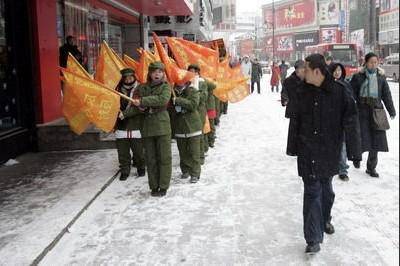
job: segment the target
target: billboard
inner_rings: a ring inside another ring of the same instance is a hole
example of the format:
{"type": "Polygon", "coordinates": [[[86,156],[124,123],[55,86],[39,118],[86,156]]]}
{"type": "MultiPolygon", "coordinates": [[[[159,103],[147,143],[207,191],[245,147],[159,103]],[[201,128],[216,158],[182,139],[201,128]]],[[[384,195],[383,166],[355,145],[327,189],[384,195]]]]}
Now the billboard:
{"type": "Polygon", "coordinates": [[[284,52],[289,52],[294,50],[293,40],[293,36],[291,35],[280,35],[282,36],[277,36],[275,37],[276,47],[276,51],[282,51],[280,52],[286,51],[284,52]]]}
{"type": "Polygon", "coordinates": [[[304,51],[306,46],[315,45],[319,43],[319,31],[316,31],[312,32],[296,34],[294,40],[295,38],[294,44],[295,42],[295,50],[298,51],[304,51]]]}
{"type": "Polygon", "coordinates": [[[340,43],[341,41],[339,32],[337,28],[324,28],[320,30],[320,36],[321,42],[319,43],[340,43]]]}
{"type": "Polygon", "coordinates": [[[335,25],[339,24],[340,13],[339,10],[339,5],[338,0],[324,0],[319,2],[319,12],[318,10],[319,23],[321,26],[326,25],[335,25]]]}
{"type": "Polygon", "coordinates": [[[353,31],[350,34],[350,42],[353,43],[357,44],[357,45],[363,52],[364,48],[364,29],[361,29],[353,31]]]}
{"type": "MultiPolygon", "coordinates": [[[[291,3],[280,6],[275,6],[275,29],[287,29],[310,25],[314,25],[316,21],[316,17],[315,10],[316,5],[315,0],[305,0],[301,1],[294,1],[291,3]]],[[[267,28],[272,28],[273,18],[272,6],[268,6],[263,8],[264,25],[265,23],[267,28]]]]}

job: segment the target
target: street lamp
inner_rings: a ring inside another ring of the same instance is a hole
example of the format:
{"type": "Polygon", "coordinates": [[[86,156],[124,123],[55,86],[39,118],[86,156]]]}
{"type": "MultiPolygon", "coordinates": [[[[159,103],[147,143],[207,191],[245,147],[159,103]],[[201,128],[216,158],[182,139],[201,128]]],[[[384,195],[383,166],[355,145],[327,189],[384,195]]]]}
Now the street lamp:
{"type": "Polygon", "coordinates": [[[272,43],[273,47],[272,52],[272,59],[274,62],[275,58],[275,37],[274,39],[275,31],[275,15],[274,0],[272,0],[272,21],[273,19],[272,24],[272,43]]]}

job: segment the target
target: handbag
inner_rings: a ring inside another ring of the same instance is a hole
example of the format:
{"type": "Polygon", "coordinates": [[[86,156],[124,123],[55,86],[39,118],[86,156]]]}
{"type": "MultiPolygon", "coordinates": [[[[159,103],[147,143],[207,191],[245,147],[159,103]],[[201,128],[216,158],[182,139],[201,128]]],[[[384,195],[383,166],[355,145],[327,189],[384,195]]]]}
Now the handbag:
{"type": "Polygon", "coordinates": [[[388,130],[390,127],[387,117],[386,112],[383,108],[374,108],[373,111],[373,126],[375,130],[388,130]]]}

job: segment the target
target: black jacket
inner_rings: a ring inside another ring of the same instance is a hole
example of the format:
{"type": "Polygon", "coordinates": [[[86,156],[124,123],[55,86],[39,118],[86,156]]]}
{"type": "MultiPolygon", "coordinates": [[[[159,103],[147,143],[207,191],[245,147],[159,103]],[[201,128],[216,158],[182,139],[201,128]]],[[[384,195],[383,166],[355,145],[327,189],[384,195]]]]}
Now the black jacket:
{"type": "Polygon", "coordinates": [[[82,53],[81,53],[76,45],[70,45],[66,43],[67,44],[65,44],[59,48],[59,63],[61,67],[66,67],[67,65],[68,53],[71,53],[80,64],[82,64],[82,53]]]}
{"type": "Polygon", "coordinates": [[[394,107],[390,90],[382,69],[378,69],[378,99],[376,99],[373,106],[363,103],[360,98],[360,90],[361,86],[367,77],[363,69],[358,73],[353,76],[350,83],[358,106],[361,135],[362,151],[381,151],[388,152],[388,145],[385,131],[374,129],[371,124],[372,118],[373,107],[383,109],[384,105],[390,116],[396,116],[396,112],[394,107]]]}
{"type": "Polygon", "coordinates": [[[325,79],[320,88],[306,84],[297,90],[297,100],[293,109],[294,112],[290,122],[288,139],[287,154],[292,155],[297,155],[298,169],[299,176],[306,178],[318,179],[325,178],[338,174],[338,163],[343,140],[343,130],[346,134],[346,141],[347,155],[349,160],[361,160],[360,141],[360,134],[357,120],[358,118],[356,104],[354,100],[342,84],[334,81],[332,76],[328,75],[325,79]]]}
{"type": "Polygon", "coordinates": [[[281,92],[281,101],[282,105],[286,105],[285,118],[290,118],[293,114],[293,107],[295,106],[296,98],[296,90],[302,86],[303,85],[303,81],[296,75],[296,72],[293,72],[290,76],[283,81],[282,91],[281,92]]]}

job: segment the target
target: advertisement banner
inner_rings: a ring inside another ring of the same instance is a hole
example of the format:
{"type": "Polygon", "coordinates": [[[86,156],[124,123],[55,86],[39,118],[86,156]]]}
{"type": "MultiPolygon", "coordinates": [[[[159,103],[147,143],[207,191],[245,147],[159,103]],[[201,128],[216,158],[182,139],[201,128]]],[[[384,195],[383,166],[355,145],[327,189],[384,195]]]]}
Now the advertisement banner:
{"type": "Polygon", "coordinates": [[[352,31],[350,34],[350,42],[353,43],[357,44],[357,45],[363,52],[364,48],[364,29],[358,29],[360,30],[352,31]]]}
{"type": "Polygon", "coordinates": [[[304,51],[306,46],[315,45],[319,43],[319,32],[317,31],[313,32],[312,32],[297,34],[295,36],[295,50],[298,51],[304,51]]]}
{"type": "MultiPolygon", "coordinates": [[[[279,30],[280,29],[296,28],[297,27],[311,25],[315,24],[316,17],[315,10],[316,5],[314,0],[304,0],[302,1],[294,1],[293,3],[275,7],[275,29],[279,30]]],[[[273,22],[273,18],[272,7],[270,6],[263,10],[264,22],[267,28],[272,28],[273,22]]]]}
{"type": "Polygon", "coordinates": [[[319,10],[318,14],[319,18],[319,22],[321,26],[326,25],[335,25],[339,24],[339,18],[340,14],[339,9],[339,5],[338,0],[324,0],[319,2],[319,10]]]}
{"type": "Polygon", "coordinates": [[[291,35],[280,35],[282,36],[277,36],[275,37],[276,45],[276,51],[282,51],[289,52],[294,50],[293,41],[293,36],[291,35]]]}
{"type": "Polygon", "coordinates": [[[336,43],[340,42],[339,38],[338,29],[336,28],[323,28],[325,29],[321,29],[321,43],[336,43]]]}

